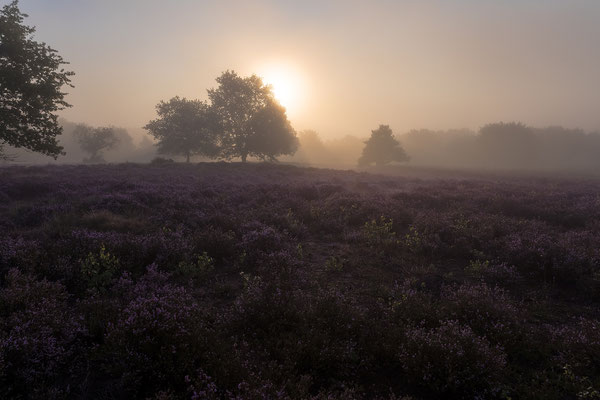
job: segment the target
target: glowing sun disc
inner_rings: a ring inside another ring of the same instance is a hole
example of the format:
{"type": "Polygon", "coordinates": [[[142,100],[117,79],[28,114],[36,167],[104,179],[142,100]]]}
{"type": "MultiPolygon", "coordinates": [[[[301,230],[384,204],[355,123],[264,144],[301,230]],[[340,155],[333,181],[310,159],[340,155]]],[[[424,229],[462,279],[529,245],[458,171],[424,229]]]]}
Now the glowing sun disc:
{"type": "Polygon", "coordinates": [[[294,68],[284,65],[270,65],[259,70],[259,75],[263,78],[263,82],[272,86],[272,90],[275,97],[286,109],[288,114],[297,112],[302,105],[303,89],[303,84],[301,76],[294,68]]]}

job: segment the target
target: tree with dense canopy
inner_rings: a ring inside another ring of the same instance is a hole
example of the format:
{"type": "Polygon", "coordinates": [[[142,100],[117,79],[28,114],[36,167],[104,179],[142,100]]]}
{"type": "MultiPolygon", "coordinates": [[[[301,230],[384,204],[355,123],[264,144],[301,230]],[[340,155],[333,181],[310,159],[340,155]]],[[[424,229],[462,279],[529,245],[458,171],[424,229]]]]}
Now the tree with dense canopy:
{"type": "Polygon", "coordinates": [[[242,162],[246,162],[248,156],[272,160],[279,155],[295,153],[298,146],[296,134],[287,118],[284,107],[280,105],[274,97],[271,86],[263,84],[262,79],[255,75],[248,77],[240,77],[233,71],[226,71],[216,79],[219,86],[215,89],[208,90],[208,95],[211,102],[211,108],[219,120],[220,156],[226,159],[240,157],[242,162]]]}
{"type": "Polygon", "coordinates": [[[188,100],[184,98],[175,97],[167,102],[161,101],[156,107],[159,118],[148,123],[145,127],[158,141],[158,154],[181,155],[186,157],[188,163],[192,155],[201,155],[213,158],[218,155],[218,122],[207,103],[199,100],[188,100]]]}
{"type": "Polygon", "coordinates": [[[285,114],[285,108],[275,101],[268,101],[266,105],[256,113],[249,123],[252,134],[247,137],[247,149],[249,154],[264,160],[275,161],[277,156],[289,154],[294,154],[298,148],[299,144],[296,134],[285,114]]]}
{"type": "Polygon", "coordinates": [[[3,7],[0,13],[0,152],[3,145],[27,149],[57,158],[62,152],[62,148],[58,143],[56,137],[62,133],[62,128],[58,122],[56,112],[70,106],[64,99],[65,94],[60,89],[65,85],[70,86],[70,77],[75,73],[63,70],[60,65],[68,64],[55,50],[43,43],[33,40],[34,27],[23,25],[24,18],[28,16],[20,12],[17,0],[3,7]]]}
{"type": "Polygon", "coordinates": [[[100,127],[96,128],[83,124],[78,124],[73,132],[73,135],[78,142],[82,150],[90,154],[90,158],[82,160],[85,162],[92,163],[101,163],[105,162],[102,151],[114,148],[119,142],[119,138],[116,133],[116,128],[110,127],[100,127]]]}
{"type": "Polygon", "coordinates": [[[400,144],[394,137],[392,131],[388,125],[380,125],[378,129],[372,131],[371,137],[367,140],[361,156],[358,161],[359,166],[367,166],[375,162],[376,166],[387,164],[391,162],[404,162],[409,160],[409,158],[400,144]]]}

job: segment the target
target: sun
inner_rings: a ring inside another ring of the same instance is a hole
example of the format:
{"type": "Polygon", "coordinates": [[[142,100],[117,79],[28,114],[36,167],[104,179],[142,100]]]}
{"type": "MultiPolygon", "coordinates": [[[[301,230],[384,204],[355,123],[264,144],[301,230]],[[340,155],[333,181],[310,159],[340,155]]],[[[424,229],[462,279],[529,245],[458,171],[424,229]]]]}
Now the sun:
{"type": "Polygon", "coordinates": [[[286,109],[288,116],[295,115],[301,110],[303,103],[305,85],[301,74],[298,69],[290,65],[282,63],[272,63],[259,68],[258,75],[262,77],[264,83],[272,86],[273,93],[275,97],[286,109]]]}

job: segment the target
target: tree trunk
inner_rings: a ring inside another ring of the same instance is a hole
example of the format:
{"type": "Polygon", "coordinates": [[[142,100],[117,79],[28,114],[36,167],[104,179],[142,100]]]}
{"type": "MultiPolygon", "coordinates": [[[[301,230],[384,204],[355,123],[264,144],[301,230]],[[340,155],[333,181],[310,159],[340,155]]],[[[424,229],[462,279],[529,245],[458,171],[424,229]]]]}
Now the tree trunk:
{"type": "Polygon", "coordinates": [[[190,154],[188,151],[186,154],[186,162],[189,163],[190,161],[190,154]]]}
{"type": "Polygon", "coordinates": [[[245,163],[246,163],[247,159],[247,153],[242,153],[241,156],[242,162],[245,163]]]}

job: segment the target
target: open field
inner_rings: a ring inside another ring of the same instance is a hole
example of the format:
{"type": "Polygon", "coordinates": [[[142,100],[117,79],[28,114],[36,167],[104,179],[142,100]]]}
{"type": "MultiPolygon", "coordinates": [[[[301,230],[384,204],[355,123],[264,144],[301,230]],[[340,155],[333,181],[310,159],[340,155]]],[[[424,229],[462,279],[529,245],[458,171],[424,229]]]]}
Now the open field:
{"type": "Polygon", "coordinates": [[[193,399],[249,398],[386,399],[471,398],[558,399],[599,398],[600,386],[600,180],[489,175],[435,177],[430,172],[402,177],[267,164],[200,164],[9,167],[0,169],[0,398],[117,398],[193,399]]]}

